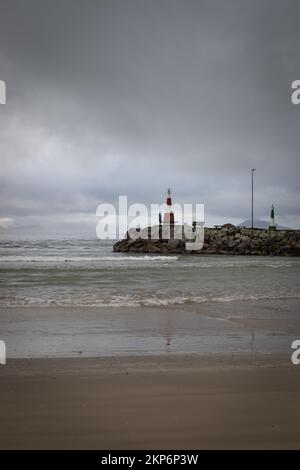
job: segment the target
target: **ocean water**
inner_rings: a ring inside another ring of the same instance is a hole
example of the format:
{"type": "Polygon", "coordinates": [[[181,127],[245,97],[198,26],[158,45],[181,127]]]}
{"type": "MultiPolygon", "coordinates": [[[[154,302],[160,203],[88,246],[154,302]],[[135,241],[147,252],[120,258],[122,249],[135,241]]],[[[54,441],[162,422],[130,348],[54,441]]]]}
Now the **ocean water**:
{"type": "Polygon", "coordinates": [[[84,238],[82,239],[0,240],[0,306],[9,307],[46,306],[121,307],[170,306],[174,305],[199,304],[206,302],[231,302],[237,300],[276,299],[300,299],[300,258],[225,256],[206,256],[192,255],[164,256],[137,254],[113,253],[112,248],[113,242],[84,238]]]}
{"type": "Polygon", "coordinates": [[[166,256],[113,253],[111,241],[101,241],[97,239],[57,239],[0,241],[0,338],[6,342],[8,358],[144,355],[177,354],[227,355],[240,354],[284,354],[289,362],[292,341],[298,338],[300,333],[299,307],[300,303],[300,259],[292,258],[209,256],[190,255],[166,256]]]}

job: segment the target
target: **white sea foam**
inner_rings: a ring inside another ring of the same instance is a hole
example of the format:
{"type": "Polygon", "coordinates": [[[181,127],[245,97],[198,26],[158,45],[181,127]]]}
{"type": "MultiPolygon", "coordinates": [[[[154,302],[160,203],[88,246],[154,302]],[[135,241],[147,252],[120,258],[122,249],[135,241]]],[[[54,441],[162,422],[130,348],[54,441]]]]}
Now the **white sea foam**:
{"type": "Polygon", "coordinates": [[[95,257],[73,256],[66,257],[64,256],[37,256],[33,257],[21,256],[13,256],[4,256],[0,257],[0,262],[22,262],[26,263],[35,262],[45,263],[58,262],[122,262],[124,263],[134,261],[165,261],[163,262],[176,261],[178,258],[178,256],[158,256],[154,255],[126,256],[109,256],[95,257]]]}
{"type": "Polygon", "coordinates": [[[202,296],[180,296],[168,298],[152,297],[138,298],[135,296],[115,296],[109,299],[102,298],[94,299],[67,300],[65,299],[41,299],[33,297],[16,298],[0,297],[0,306],[5,307],[112,307],[116,308],[125,307],[165,307],[188,304],[199,304],[211,302],[219,302],[254,301],[265,300],[288,299],[300,299],[300,294],[295,293],[291,294],[285,293],[271,293],[264,295],[226,295],[214,297],[202,296]]]}

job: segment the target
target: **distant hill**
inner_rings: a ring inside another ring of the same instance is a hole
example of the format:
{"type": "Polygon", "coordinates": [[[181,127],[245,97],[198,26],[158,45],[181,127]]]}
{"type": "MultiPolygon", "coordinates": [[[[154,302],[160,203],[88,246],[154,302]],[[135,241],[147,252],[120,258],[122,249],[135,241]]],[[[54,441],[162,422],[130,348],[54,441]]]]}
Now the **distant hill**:
{"type": "MultiPolygon", "coordinates": [[[[253,224],[255,228],[264,229],[268,229],[270,223],[269,221],[261,220],[254,220],[253,224]]],[[[250,219],[246,220],[237,225],[239,227],[244,227],[251,228],[252,224],[250,219]]],[[[289,227],[282,226],[280,225],[276,225],[277,228],[280,229],[284,230],[285,229],[289,229],[289,227]]]]}

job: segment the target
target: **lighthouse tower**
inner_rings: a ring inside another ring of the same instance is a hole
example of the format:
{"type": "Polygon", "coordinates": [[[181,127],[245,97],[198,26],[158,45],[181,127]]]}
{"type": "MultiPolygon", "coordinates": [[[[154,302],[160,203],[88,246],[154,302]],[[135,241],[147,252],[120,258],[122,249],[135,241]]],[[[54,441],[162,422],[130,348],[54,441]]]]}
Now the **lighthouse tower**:
{"type": "Polygon", "coordinates": [[[169,187],[168,191],[167,200],[166,202],[167,206],[166,212],[164,214],[164,218],[163,223],[166,224],[174,224],[174,213],[172,209],[172,204],[171,191],[169,187]]]}
{"type": "Polygon", "coordinates": [[[272,203],[271,210],[271,218],[270,216],[271,222],[269,226],[269,230],[276,230],[275,215],[275,211],[274,206],[272,203]]]}

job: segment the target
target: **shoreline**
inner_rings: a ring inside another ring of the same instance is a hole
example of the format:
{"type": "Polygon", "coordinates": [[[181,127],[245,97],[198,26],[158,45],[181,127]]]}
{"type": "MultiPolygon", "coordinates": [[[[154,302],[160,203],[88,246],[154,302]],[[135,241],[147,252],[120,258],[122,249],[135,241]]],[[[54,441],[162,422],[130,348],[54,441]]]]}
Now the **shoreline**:
{"type": "Polygon", "coordinates": [[[0,308],[1,318],[1,334],[0,339],[6,342],[6,353],[8,359],[26,358],[75,357],[162,356],[182,355],[215,356],[249,355],[258,356],[262,355],[289,356],[291,352],[291,342],[300,337],[299,299],[278,299],[275,301],[265,300],[221,302],[155,307],[116,308],[110,307],[14,307],[0,308]]]}
{"type": "Polygon", "coordinates": [[[0,339],[6,341],[7,357],[11,359],[24,358],[76,357],[145,356],[196,355],[200,356],[265,355],[290,355],[292,341],[300,337],[299,299],[282,299],[270,300],[258,300],[204,303],[154,307],[150,306],[129,308],[121,307],[14,307],[0,308],[1,318],[1,334],[0,339]]]}

